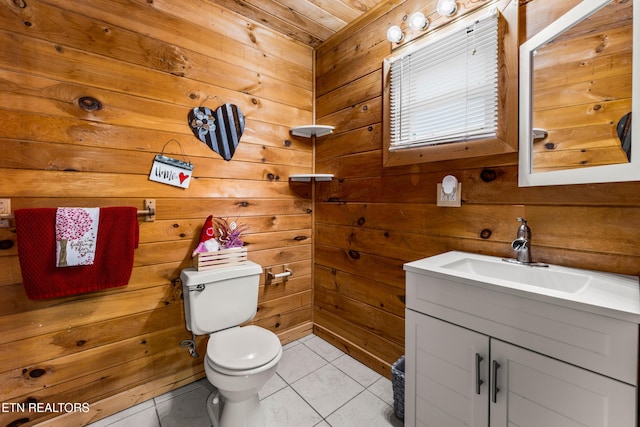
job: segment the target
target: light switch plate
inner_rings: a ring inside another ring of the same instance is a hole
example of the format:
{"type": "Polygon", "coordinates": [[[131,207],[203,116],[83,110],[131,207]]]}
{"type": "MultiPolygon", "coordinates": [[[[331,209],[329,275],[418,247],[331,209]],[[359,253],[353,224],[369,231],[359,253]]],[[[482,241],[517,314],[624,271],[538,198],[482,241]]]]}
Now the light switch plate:
{"type": "Polygon", "coordinates": [[[437,191],[436,202],[437,206],[446,207],[461,207],[461,184],[462,183],[458,182],[456,191],[451,195],[445,194],[442,189],[442,184],[440,183],[437,184],[437,191]]]}
{"type": "Polygon", "coordinates": [[[0,214],[10,214],[11,212],[11,199],[0,199],[0,214]]]}

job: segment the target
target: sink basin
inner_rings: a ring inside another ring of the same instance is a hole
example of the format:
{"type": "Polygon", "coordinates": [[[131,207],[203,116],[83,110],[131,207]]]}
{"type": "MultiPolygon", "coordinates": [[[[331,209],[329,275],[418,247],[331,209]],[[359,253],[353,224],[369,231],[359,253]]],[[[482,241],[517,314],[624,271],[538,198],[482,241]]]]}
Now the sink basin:
{"type": "Polygon", "coordinates": [[[577,293],[584,289],[588,284],[591,279],[589,275],[562,271],[556,268],[542,267],[534,267],[525,265],[511,264],[505,262],[498,258],[489,261],[473,258],[463,258],[456,261],[440,266],[444,269],[448,269],[464,273],[468,273],[493,279],[502,280],[519,283],[525,285],[541,287],[553,290],[572,293],[577,293]]]}
{"type": "Polygon", "coordinates": [[[431,276],[435,281],[444,280],[450,283],[479,287],[490,290],[544,301],[614,317],[620,319],[631,319],[640,323],[640,288],[637,276],[632,276],[553,265],[546,267],[536,267],[506,262],[499,257],[456,251],[452,251],[404,264],[404,270],[423,276],[431,276]]]}

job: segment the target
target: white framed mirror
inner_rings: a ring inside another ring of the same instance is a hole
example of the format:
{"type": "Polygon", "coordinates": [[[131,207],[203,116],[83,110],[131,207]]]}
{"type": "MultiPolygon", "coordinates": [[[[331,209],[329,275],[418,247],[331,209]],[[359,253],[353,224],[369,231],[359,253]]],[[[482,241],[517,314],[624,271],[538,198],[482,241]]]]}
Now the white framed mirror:
{"type": "Polygon", "coordinates": [[[519,117],[519,187],[629,181],[640,180],[640,130],[630,131],[639,126],[640,114],[630,114],[632,110],[640,113],[640,25],[633,25],[634,21],[640,23],[640,6],[634,9],[632,0],[584,0],[520,46],[519,117]]]}

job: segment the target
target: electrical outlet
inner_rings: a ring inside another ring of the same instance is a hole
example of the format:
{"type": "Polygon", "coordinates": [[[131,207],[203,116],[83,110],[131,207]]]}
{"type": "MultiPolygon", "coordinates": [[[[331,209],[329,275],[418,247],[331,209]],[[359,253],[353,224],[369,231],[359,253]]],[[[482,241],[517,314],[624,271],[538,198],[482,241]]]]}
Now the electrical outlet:
{"type": "Polygon", "coordinates": [[[461,183],[458,182],[457,185],[456,190],[449,194],[445,193],[442,187],[442,184],[438,183],[437,188],[436,205],[443,207],[461,207],[461,183]]]}
{"type": "Polygon", "coordinates": [[[0,199],[0,214],[10,214],[11,212],[11,199],[0,199]]]}

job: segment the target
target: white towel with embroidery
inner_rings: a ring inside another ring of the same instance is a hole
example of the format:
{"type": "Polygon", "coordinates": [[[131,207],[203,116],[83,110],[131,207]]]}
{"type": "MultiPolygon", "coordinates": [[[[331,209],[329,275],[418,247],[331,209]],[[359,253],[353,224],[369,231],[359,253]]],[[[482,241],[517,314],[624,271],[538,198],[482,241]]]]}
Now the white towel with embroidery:
{"type": "Polygon", "coordinates": [[[57,267],[75,266],[84,265],[93,265],[96,248],[100,208],[57,208],[55,229],[56,233],[56,253],[57,267]]]}

